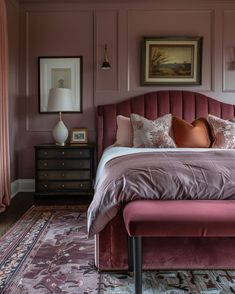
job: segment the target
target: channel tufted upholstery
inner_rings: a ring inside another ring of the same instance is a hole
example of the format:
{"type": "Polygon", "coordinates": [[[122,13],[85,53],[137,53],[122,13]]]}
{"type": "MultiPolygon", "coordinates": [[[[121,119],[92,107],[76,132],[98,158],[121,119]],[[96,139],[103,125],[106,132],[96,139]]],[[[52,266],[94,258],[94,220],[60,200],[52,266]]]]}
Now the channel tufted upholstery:
{"type": "Polygon", "coordinates": [[[143,116],[149,119],[154,119],[165,114],[170,113],[184,119],[191,123],[194,119],[207,116],[209,113],[215,115],[224,119],[228,119],[234,116],[235,112],[235,107],[232,105],[220,102],[204,95],[199,93],[187,91],[157,91],[138,96],[119,103],[106,105],[98,106],[98,156],[100,156],[106,147],[114,143],[116,134],[116,116],[120,114],[129,117],[132,112],[143,116]]]}
{"type": "MultiPolygon", "coordinates": [[[[116,131],[116,115],[120,114],[128,117],[132,113],[136,113],[151,119],[170,113],[184,119],[190,123],[197,118],[204,117],[209,113],[213,114],[224,119],[229,119],[234,116],[235,112],[234,106],[217,101],[202,94],[188,91],[159,91],[138,96],[124,101],[120,103],[101,106],[98,106],[98,155],[100,157],[104,149],[115,141],[116,131]]],[[[143,244],[144,248],[143,265],[145,269],[214,269],[235,268],[235,238],[227,237],[211,237],[207,238],[201,237],[153,237],[144,239],[143,244]]],[[[121,209],[117,215],[96,237],[96,266],[101,270],[124,270],[128,268],[127,257],[127,246],[120,246],[120,244],[127,244],[127,235],[121,209]]]]}

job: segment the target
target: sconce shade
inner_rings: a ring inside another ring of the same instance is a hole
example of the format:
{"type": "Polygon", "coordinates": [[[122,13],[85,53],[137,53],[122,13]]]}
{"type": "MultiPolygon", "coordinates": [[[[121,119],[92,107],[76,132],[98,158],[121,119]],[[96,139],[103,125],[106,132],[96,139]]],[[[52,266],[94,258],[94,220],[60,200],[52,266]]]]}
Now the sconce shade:
{"type": "Polygon", "coordinates": [[[63,88],[52,88],[49,90],[48,107],[48,111],[61,112],[68,111],[72,111],[73,107],[72,98],[72,91],[71,89],[63,88]]]}
{"type": "Polygon", "coordinates": [[[104,57],[104,58],[101,68],[104,69],[110,69],[111,67],[111,66],[108,59],[107,52],[107,44],[105,44],[104,57]]]}

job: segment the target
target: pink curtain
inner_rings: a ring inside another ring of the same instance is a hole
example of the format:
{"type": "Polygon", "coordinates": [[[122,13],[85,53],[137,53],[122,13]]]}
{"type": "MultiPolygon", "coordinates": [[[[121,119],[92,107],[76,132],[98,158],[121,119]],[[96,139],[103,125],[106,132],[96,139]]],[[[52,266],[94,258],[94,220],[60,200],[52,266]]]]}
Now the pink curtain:
{"type": "Polygon", "coordinates": [[[9,147],[9,128],[8,121],[9,117],[8,106],[8,48],[7,27],[6,6],[4,0],[0,0],[0,212],[3,212],[10,203],[10,170],[9,147]]]}

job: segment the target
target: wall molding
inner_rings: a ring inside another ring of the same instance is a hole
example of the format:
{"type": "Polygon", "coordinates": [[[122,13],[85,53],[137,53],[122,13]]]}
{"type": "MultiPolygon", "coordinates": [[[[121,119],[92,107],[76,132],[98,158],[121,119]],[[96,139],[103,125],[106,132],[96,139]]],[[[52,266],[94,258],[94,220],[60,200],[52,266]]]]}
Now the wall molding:
{"type": "Polygon", "coordinates": [[[20,0],[8,0],[8,2],[17,8],[19,8],[19,4],[20,6],[19,1],[20,0]]]}
{"type": "Polygon", "coordinates": [[[17,193],[24,192],[35,192],[35,180],[33,179],[18,179],[12,182],[11,183],[11,198],[13,198],[17,193]]]}
{"type": "MultiPolygon", "coordinates": [[[[133,43],[132,39],[133,31],[133,27],[131,27],[133,20],[132,18],[140,15],[143,17],[149,14],[151,18],[155,14],[157,20],[158,19],[157,14],[175,14],[176,16],[181,14],[185,14],[186,18],[190,14],[197,16],[199,20],[201,15],[205,15],[210,26],[206,32],[205,28],[202,35],[205,39],[204,33],[209,35],[208,42],[210,47],[207,52],[208,56],[210,59],[210,72],[209,81],[210,82],[206,83],[205,77],[202,66],[202,80],[200,85],[193,86],[195,85],[190,86],[190,90],[198,92],[208,92],[214,90],[213,71],[213,61],[214,51],[212,39],[215,28],[214,27],[215,9],[206,7],[204,8],[174,8],[156,8],[152,9],[148,8],[142,9],[127,9],[127,27],[126,31],[127,37],[127,86],[127,91],[132,93],[141,91],[143,87],[146,91],[161,90],[167,89],[162,85],[148,86],[144,86],[140,84],[140,72],[139,75],[139,81],[136,86],[134,83],[135,81],[131,76],[133,77],[133,72],[135,72],[136,68],[133,69],[131,56],[133,55],[133,48],[131,47],[133,43]]],[[[169,85],[168,88],[174,90],[182,89],[182,85],[169,85]]],[[[184,29],[180,28],[181,32],[173,34],[174,35],[185,36],[184,29]]],[[[149,34],[143,34],[137,37],[141,38],[149,34]]],[[[205,55],[205,49],[203,43],[203,50],[202,54],[205,55]]],[[[172,34],[164,34],[160,33],[160,35],[167,36],[172,34]]],[[[195,22],[195,29],[198,25],[195,22]]],[[[149,36],[154,36],[150,32],[149,36]]],[[[140,59],[139,69],[140,69],[141,61],[140,59]]],[[[148,23],[149,27],[151,25],[148,23]]]]}

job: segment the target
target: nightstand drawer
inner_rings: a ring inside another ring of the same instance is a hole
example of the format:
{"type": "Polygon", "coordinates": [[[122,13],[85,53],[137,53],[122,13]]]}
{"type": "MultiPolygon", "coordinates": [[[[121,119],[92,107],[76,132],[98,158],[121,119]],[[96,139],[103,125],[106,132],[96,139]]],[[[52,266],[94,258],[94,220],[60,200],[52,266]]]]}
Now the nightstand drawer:
{"type": "Polygon", "coordinates": [[[79,201],[84,197],[86,197],[86,201],[92,198],[94,191],[93,186],[95,174],[95,144],[91,143],[80,145],[72,145],[58,146],[54,144],[48,144],[35,146],[35,196],[38,197],[51,196],[53,197],[57,195],[65,197],[74,196],[78,197],[79,201]]]}
{"type": "Polygon", "coordinates": [[[77,182],[77,181],[66,182],[61,181],[55,182],[39,181],[38,184],[38,191],[44,192],[45,191],[68,191],[83,190],[81,191],[90,190],[91,188],[91,182],[89,181],[81,181],[77,182]]]}
{"type": "Polygon", "coordinates": [[[38,171],[38,180],[89,180],[91,176],[90,170],[82,170],[70,171],[64,170],[66,171],[38,171]]]}
{"type": "Polygon", "coordinates": [[[81,149],[77,148],[79,149],[44,149],[38,150],[38,158],[46,159],[47,158],[90,158],[90,149],[81,149]]]}
{"type": "Polygon", "coordinates": [[[80,159],[82,160],[38,160],[37,163],[37,168],[40,169],[46,170],[53,169],[61,170],[66,169],[89,169],[91,164],[90,160],[80,159]]]}

